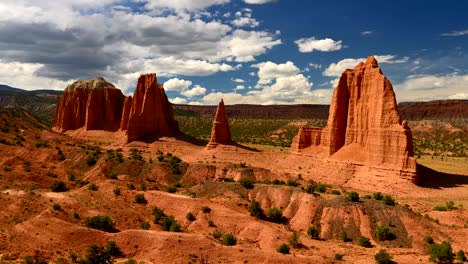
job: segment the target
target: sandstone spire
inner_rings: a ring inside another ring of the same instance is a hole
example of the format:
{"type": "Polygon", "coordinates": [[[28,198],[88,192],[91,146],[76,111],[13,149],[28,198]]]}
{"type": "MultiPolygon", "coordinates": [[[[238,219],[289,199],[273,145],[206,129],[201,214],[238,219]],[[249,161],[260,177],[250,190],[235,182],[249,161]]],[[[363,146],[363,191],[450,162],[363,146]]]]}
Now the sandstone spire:
{"type": "MultiPolygon", "coordinates": [[[[156,73],[139,76],[138,82],[131,104],[128,120],[127,129],[128,142],[140,139],[144,139],[163,136],[176,136],[179,132],[177,122],[174,118],[174,113],[165,93],[162,85],[157,83],[156,73]]],[[[122,120],[123,125],[121,129],[125,129],[125,120],[122,120]]]]}
{"type": "Polygon", "coordinates": [[[110,83],[105,80],[100,76],[93,80],[83,80],[77,81],[67,87],[63,92],[56,110],[54,128],[60,131],[64,131],[77,129],[83,127],[87,130],[104,130],[115,131],[119,129],[122,112],[122,106],[125,97],[120,90],[116,88],[110,83]]]}
{"type": "Polygon", "coordinates": [[[225,108],[224,101],[221,99],[218,106],[213,123],[210,141],[209,140],[208,147],[213,147],[219,144],[227,145],[232,143],[229,125],[228,119],[225,108]]]}
{"type": "Polygon", "coordinates": [[[370,55],[365,63],[361,62],[353,69],[347,69],[342,75],[334,92],[331,104],[327,127],[322,130],[318,129],[302,129],[293,142],[292,151],[300,153],[303,148],[311,147],[317,152],[324,152],[329,156],[340,159],[354,160],[355,162],[367,164],[373,173],[383,175],[389,172],[411,180],[416,180],[416,163],[413,157],[413,149],[411,132],[406,123],[402,123],[397,108],[396,100],[391,82],[383,75],[375,58],[370,55]]]}

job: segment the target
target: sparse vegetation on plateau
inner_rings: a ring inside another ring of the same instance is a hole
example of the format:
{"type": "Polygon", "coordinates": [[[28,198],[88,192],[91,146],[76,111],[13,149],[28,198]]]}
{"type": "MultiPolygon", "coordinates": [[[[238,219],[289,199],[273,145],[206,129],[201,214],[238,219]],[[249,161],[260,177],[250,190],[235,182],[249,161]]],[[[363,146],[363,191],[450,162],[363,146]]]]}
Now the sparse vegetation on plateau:
{"type": "Polygon", "coordinates": [[[392,262],[392,257],[386,250],[382,249],[374,256],[375,261],[379,264],[391,264],[392,262]]]}
{"type": "Polygon", "coordinates": [[[318,227],[312,226],[308,228],[307,233],[308,234],[310,238],[315,239],[319,239],[320,237],[320,229],[318,227]]]}
{"type": "Polygon", "coordinates": [[[349,201],[354,202],[359,202],[360,198],[359,200],[359,195],[358,193],[353,191],[353,192],[348,193],[347,198],[345,198],[349,201]]]}
{"type": "Polygon", "coordinates": [[[60,181],[54,181],[50,187],[51,191],[54,192],[65,192],[69,190],[69,189],[64,182],[60,181]]]}
{"type": "Polygon", "coordinates": [[[135,203],[140,204],[146,205],[148,202],[144,195],[145,194],[137,194],[134,199],[135,203]]]}
{"type": "Polygon", "coordinates": [[[260,203],[254,200],[252,200],[248,208],[248,210],[251,216],[261,219],[265,218],[265,215],[263,210],[261,207],[260,203]]]}
{"type": "Polygon", "coordinates": [[[224,235],[222,240],[222,244],[226,246],[233,246],[237,244],[237,239],[232,233],[228,233],[224,235]]]}
{"type": "Polygon", "coordinates": [[[358,245],[364,247],[368,248],[372,247],[372,245],[369,238],[364,237],[360,237],[358,240],[358,245]]]}
{"type": "Polygon", "coordinates": [[[107,232],[114,232],[116,231],[115,227],[115,223],[113,222],[111,217],[107,215],[98,215],[96,216],[90,217],[85,220],[85,224],[86,226],[91,228],[96,229],[107,232]]]}
{"type": "Polygon", "coordinates": [[[277,253],[278,252],[282,254],[289,254],[290,250],[289,246],[286,244],[285,243],[281,244],[277,249],[277,253]]]}
{"type": "Polygon", "coordinates": [[[443,241],[441,244],[433,243],[434,244],[429,244],[428,248],[429,256],[430,254],[429,261],[436,263],[452,263],[454,259],[454,256],[451,244],[447,241],[443,241]]]}

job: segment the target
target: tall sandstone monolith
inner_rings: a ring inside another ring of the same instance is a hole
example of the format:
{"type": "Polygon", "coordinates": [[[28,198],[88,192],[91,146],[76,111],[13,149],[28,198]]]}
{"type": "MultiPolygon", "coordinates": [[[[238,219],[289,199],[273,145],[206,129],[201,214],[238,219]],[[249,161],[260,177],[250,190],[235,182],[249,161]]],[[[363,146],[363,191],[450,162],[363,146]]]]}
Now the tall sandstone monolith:
{"type": "Polygon", "coordinates": [[[333,94],[327,126],[323,130],[306,128],[301,129],[293,141],[292,151],[298,153],[310,147],[310,153],[316,152],[334,158],[353,161],[367,165],[372,174],[384,176],[395,174],[403,178],[416,182],[417,178],[416,171],[416,162],[413,155],[412,135],[406,121],[402,122],[397,107],[395,96],[391,82],[384,76],[375,58],[370,55],[365,63],[361,62],[353,69],[348,69],[343,73],[333,94]]]}
{"type": "Polygon", "coordinates": [[[58,105],[56,109],[54,128],[63,132],[69,130],[73,130],[84,127],[85,130],[102,130],[115,131],[119,129],[121,120],[123,103],[125,97],[120,90],[116,88],[102,77],[98,77],[93,80],[83,80],[77,81],[66,87],[61,97],[58,105]]]}
{"type": "MultiPolygon", "coordinates": [[[[128,122],[122,121],[122,129],[127,129],[128,142],[143,139],[148,139],[165,136],[176,136],[179,132],[177,121],[174,118],[174,113],[171,105],[165,93],[162,85],[157,82],[156,74],[152,74],[140,75],[133,98],[131,101],[131,107],[128,116],[128,122]]],[[[126,117],[126,112],[123,116],[124,120],[126,117]]]]}
{"type": "Polygon", "coordinates": [[[225,108],[224,102],[222,98],[218,105],[218,106],[213,123],[210,141],[207,146],[209,148],[213,148],[220,144],[227,145],[232,144],[231,134],[229,126],[228,117],[225,108]]]}

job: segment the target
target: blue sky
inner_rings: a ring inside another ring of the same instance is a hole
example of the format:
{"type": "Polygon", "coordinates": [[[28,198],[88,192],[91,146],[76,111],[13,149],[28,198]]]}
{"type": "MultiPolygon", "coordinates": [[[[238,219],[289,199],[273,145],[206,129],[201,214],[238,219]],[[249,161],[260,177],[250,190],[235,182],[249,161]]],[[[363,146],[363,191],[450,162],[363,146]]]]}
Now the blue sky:
{"type": "Polygon", "coordinates": [[[170,99],[173,103],[196,104],[216,104],[222,97],[227,104],[246,103],[266,104],[329,103],[337,79],[346,68],[351,68],[369,55],[376,55],[384,74],[393,82],[398,101],[415,101],[441,99],[468,99],[468,61],[467,50],[468,36],[467,1],[363,1],[233,0],[64,0],[60,1],[40,0],[3,0],[0,4],[0,50],[0,83],[27,89],[63,89],[73,81],[103,76],[126,94],[132,93],[140,73],[157,72],[159,82],[163,83],[170,99]]]}

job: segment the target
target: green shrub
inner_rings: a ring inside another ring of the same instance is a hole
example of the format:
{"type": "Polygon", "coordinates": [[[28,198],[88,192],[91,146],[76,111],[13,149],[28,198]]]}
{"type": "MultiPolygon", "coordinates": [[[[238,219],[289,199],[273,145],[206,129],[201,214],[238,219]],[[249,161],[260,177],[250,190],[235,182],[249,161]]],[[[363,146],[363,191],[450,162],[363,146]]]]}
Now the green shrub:
{"type": "Polygon", "coordinates": [[[331,193],[332,194],[337,195],[341,195],[340,191],[336,190],[332,190],[331,193]]]}
{"type": "Polygon", "coordinates": [[[154,224],[159,224],[164,217],[166,217],[166,215],[163,210],[157,207],[154,207],[152,210],[152,215],[154,216],[153,221],[154,224]]]}
{"type": "Polygon", "coordinates": [[[279,209],[275,207],[269,209],[267,215],[268,215],[268,219],[273,222],[279,223],[283,221],[283,214],[282,210],[279,209]]]}
{"type": "Polygon", "coordinates": [[[290,250],[289,246],[286,244],[285,243],[281,244],[277,249],[277,253],[278,252],[282,254],[289,254],[290,250]]]}
{"type": "Polygon", "coordinates": [[[364,195],[363,198],[366,199],[372,199],[371,195],[364,195]]]}
{"type": "Polygon", "coordinates": [[[447,210],[446,206],[442,205],[438,205],[434,207],[433,210],[436,211],[447,211],[447,210]]]}
{"type": "Polygon", "coordinates": [[[196,218],[193,214],[192,212],[188,212],[186,215],[186,219],[190,221],[195,221],[196,219],[196,218]]]}
{"type": "Polygon", "coordinates": [[[254,180],[247,178],[243,178],[239,180],[239,182],[244,188],[249,189],[253,189],[254,187],[254,180]]]}
{"type": "Polygon", "coordinates": [[[213,238],[217,239],[221,238],[223,234],[222,233],[222,232],[217,229],[215,230],[214,230],[212,234],[213,236],[213,238]]]}
{"type": "Polygon", "coordinates": [[[115,232],[115,224],[112,220],[110,216],[106,215],[98,215],[96,216],[90,217],[85,220],[85,224],[86,226],[91,228],[96,229],[107,232],[115,232]]]}
{"type": "Polygon", "coordinates": [[[372,247],[372,245],[369,238],[364,237],[360,237],[358,240],[358,245],[364,247],[368,248],[372,247]]]}
{"type": "Polygon", "coordinates": [[[113,191],[116,196],[119,196],[121,193],[121,189],[119,187],[115,187],[113,191]]]}
{"type": "Polygon", "coordinates": [[[52,192],[65,192],[69,190],[69,189],[64,182],[60,181],[55,181],[51,184],[50,188],[52,192]]]}
{"type": "Polygon", "coordinates": [[[177,222],[173,216],[164,216],[161,222],[161,227],[163,231],[177,232],[181,232],[181,227],[179,223],[177,222]]]}
{"type": "Polygon", "coordinates": [[[76,219],[81,219],[80,215],[76,212],[73,212],[73,217],[76,219]]]}
{"type": "Polygon", "coordinates": [[[300,185],[300,183],[294,180],[291,180],[291,179],[287,181],[286,185],[289,186],[296,187],[300,185]]]}
{"type": "Polygon", "coordinates": [[[208,226],[211,227],[216,227],[216,226],[212,220],[209,220],[208,222],[208,226]]]}
{"type": "Polygon", "coordinates": [[[264,212],[260,205],[260,203],[254,200],[252,200],[248,208],[248,210],[251,216],[261,219],[263,219],[265,216],[264,212]]]}
{"type": "Polygon", "coordinates": [[[300,236],[298,232],[296,231],[294,231],[289,238],[288,241],[291,246],[295,248],[299,247],[301,245],[300,240],[300,236]]]}
{"type": "Polygon", "coordinates": [[[315,239],[319,239],[320,235],[320,229],[318,227],[312,226],[308,228],[307,233],[308,234],[310,238],[315,239]]]}
{"type": "Polygon", "coordinates": [[[127,189],[130,190],[135,190],[135,185],[133,183],[129,183],[128,185],[127,183],[127,189]]]}
{"type": "Polygon", "coordinates": [[[386,250],[382,249],[374,256],[375,261],[379,264],[389,264],[393,263],[392,261],[392,257],[386,250]]]}
{"type": "Polygon", "coordinates": [[[343,231],[341,234],[341,238],[343,242],[348,242],[352,240],[348,237],[348,236],[346,232],[347,231],[343,231]]]}
{"type": "Polygon", "coordinates": [[[336,253],[334,257],[334,260],[341,261],[343,260],[344,255],[342,254],[336,253]]]}
{"type": "Polygon", "coordinates": [[[429,261],[437,263],[452,263],[454,259],[454,256],[451,245],[449,242],[445,241],[440,244],[435,243],[429,245],[429,250],[428,248],[429,254],[430,256],[429,261]]]}
{"type": "Polygon", "coordinates": [[[127,260],[123,263],[126,264],[138,264],[138,263],[135,259],[131,258],[127,260]]]}
{"type": "Polygon", "coordinates": [[[456,209],[454,205],[455,205],[453,201],[448,201],[447,200],[446,205],[447,210],[452,210],[456,209]]]}
{"type": "Polygon", "coordinates": [[[327,185],[323,184],[317,184],[315,188],[319,193],[325,193],[327,189],[327,185]]]}
{"type": "Polygon", "coordinates": [[[147,191],[147,188],[145,184],[143,184],[140,186],[140,190],[143,191],[147,191]]]}
{"type": "Polygon", "coordinates": [[[140,227],[145,230],[151,229],[150,228],[150,223],[146,221],[144,221],[140,223],[140,227]]]}
{"type": "Polygon", "coordinates": [[[133,148],[129,150],[131,151],[130,155],[131,159],[136,160],[142,161],[143,159],[142,154],[141,156],[141,151],[140,151],[137,149],[133,148]]]}
{"type": "Polygon", "coordinates": [[[93,183],[88,186],[88,190],[93,191],[98,191],[99,188],[100,187],[95,184],[93,183]]]}
{"type": "Polygon", "coordinates": [[[47,260],[43,258],[43,257],[39,255],[39,251],[38,251],[33,255],[35,256],[28,256],[24,257],[24,263],[27,264],[48,264],[47,260]]]}
{"type": "Polygon", "coordinates": [[[86,160],[86,164],[90,167],[95,165],[97,162],[97,158],[94,156],[88,156],[86,160]]]}
{"type": "Polygon", "coordinates": [[[123,253],[114,241],[109,241],[107,245],[104,247],[96,245],[91,245],[88,249],[87,254],[85,259],[78,258],[74,253],[71,253],[70,256],[72,263],[85,264],[99,264],[112,263],[116,262],[112,259],[115,257],[122,257],[123,253]]]}
{"type": "Polygon", "coordinates": [[[144,194],[137,194],[134,199],[135,203],[142,204],[146,205],[148,202],[146,198],[145,199],[144,194]]]}
{"type": "Polygon", "coordinates": [[[222,240],[222,244],[226,246],[233,246],[237,244],[237,240],[235,236],[232,233],[228,233],[224,235],[222,240]]]}
{"type": "Polygon", "coordinates": [[[381,225],[377,226],[374,233],[374,237],[378,239],[379,241],[390,240],[395,236],[391,233],[391,232],[388,226],[384,225],[381,225]]]}
{"type": "Polygon", "coordinates": [[[210,213],[211,212],[211,208],[207,206],[203,206],[201,209],[203,213],[210,213]]]}
{"type": "Polygon", "coordinates": [[[58,204],[54,204],[53,206],[53,210],[60,211],[62,210],[61,206],[58,204]]]}
{"type": "Polygon", "coordinates": [[[117,173],[113,172],[109,174],[109,178],[115,180],[119,179],[118,178],[118,177],[117,173]]]}
{"type": "Polygon", "coordinates": [[[345,198],[349,201],[354,202],[358,202],[359,200],[359,195],[358,193],[353,191],[353,192],[348,193],[347,198],[345,198]]]}
{"type": "Polygon", "coordinates": [[[377,192],[373,194],[374,199],[377,200],[382,200],[384,196],[383,195],[381,192],[377,192]]]}
{"type": "Polygon", "coordinates": [[[467,259],[463,250],[459,250],[456,255],[456,259],[457,261],[462,263],[466,261],[467,261],[467,259]]]}
{"type": "Polygon", "coordinates": [[[174,186],[171,186],[167,188],[167,192],[171,193],[175,193],[177,190],[178,189],[174,186]]]}
{"type": "Polygon", "coordinates": [[[423,240],[427,243],[430,244],[434,244],[434,241],[432,237],[430,236],[425,236],[423,240]]]}
{"type": "Polygon", "coordinates": [[[382,202],[386,205],[392,206],[395,205],[395,201],[391,196],[387,195],[385,195],[382,200],[382,202]]]}

